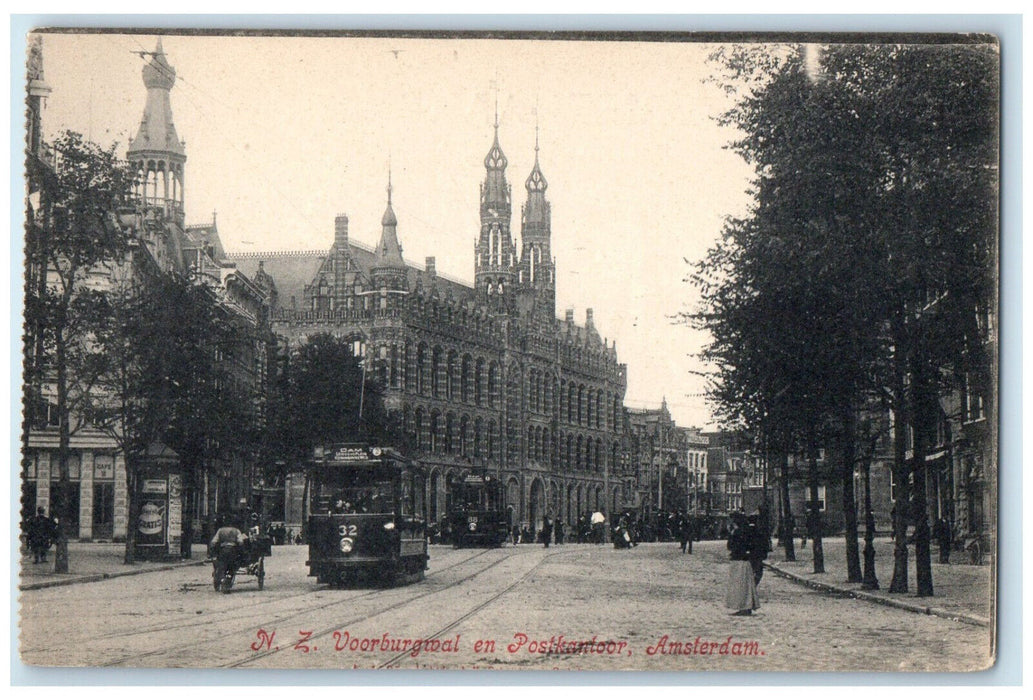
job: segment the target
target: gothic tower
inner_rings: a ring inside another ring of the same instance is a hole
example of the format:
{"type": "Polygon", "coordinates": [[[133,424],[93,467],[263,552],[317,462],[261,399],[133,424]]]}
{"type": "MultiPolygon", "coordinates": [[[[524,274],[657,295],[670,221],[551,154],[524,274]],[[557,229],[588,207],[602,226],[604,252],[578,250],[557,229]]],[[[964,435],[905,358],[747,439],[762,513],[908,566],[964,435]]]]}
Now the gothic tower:
{"type": "Polygon", "coordinates": [[[486,177],[481,186],[480,197],[480,236],[475,248],[475,282],[477,291],[487,299],[491,307],[498,310],[504,310],[510,307],[509,299],[513,297],[516,259],[515,249],[510,230],[512,214],[511,189],[506,180],[505,171],[508,162],[499,145],[497,109],[496,112],[494,142],[485,159],[486,177]]]}
{"type": "Polygon", "coordinates": [[[143,204],[163,208],[166,216],[183,226],[185,144],[178,137],[173,121],[170,99],[170,92],[176,81],[175,69],[168,63],[159,37],[155,50],[141,72],[147,91],[147,102],[137,135],[131,140],[126,159],[137,169],[136,195],[143,204]]]}
{"type": "Polygon", "coordinates": [[[537,126],[536,129],[535,162],[532,170],[525,183],[527,200],[522,209],[521,226],[522,251],[520,265],[520,282],[523,289],[533,294],[538,310],[552,318],[555,314],[555,285],[554,262],[551,256],[551,206],[544,196],[548,185],[539,165],[537,126]]]}

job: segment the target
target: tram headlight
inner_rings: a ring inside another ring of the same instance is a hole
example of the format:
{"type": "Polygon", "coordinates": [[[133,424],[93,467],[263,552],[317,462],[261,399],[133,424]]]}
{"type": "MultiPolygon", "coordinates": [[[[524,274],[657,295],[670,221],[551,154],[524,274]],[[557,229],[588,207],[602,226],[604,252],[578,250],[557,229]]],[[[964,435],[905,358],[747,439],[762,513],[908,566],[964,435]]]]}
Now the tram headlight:
{"type": "Polygon", "coordinates": [[[384,526],[384,529],[389,531],[395,529],[395,524],[392,520],[388,522],[384,523],[383,528],[384,526]]]}
{"type": "Polygon", "coordinates": [[[354,541],[351,537],[346,537],[341,539],[340,544],[340,548],[342,553],[349,554],[353,549],[354,545],[354,541]]]}

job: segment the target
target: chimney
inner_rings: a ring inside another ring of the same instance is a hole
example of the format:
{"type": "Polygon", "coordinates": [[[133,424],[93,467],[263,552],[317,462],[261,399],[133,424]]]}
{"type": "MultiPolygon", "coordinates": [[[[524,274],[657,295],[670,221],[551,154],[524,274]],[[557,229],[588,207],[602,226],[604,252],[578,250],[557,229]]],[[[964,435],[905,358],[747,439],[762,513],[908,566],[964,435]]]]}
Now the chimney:
{"type": "Polygon", "coordinates": [[[586,311],[586,327],[593,327],[593,309],[589,307],[586,311]]]}
{"type": "Polygon", "coordinates": [[[425,269],[428,274],[432,276],[436,276],[436,260],[434,256],[429,256],[425,258],[425,269]]]}
{"type": "Polygon", "coordinates": [[[348,219],[347,215],[342,213],[335,216],[335,245],[339,253],[343,253],[347,251],[348,243],[348,219]]]}
{"type": "Polygon", "coordinates": [[[567,324],[574,324],[574,308],[568,308],[565,312],[565,320],[567,324]]]}

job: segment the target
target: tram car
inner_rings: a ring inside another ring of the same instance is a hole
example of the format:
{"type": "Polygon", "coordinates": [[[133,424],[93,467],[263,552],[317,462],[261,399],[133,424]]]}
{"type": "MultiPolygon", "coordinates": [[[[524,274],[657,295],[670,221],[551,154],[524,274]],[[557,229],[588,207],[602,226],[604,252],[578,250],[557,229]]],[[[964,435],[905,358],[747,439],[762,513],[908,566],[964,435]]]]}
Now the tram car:
{"type": "Polygon", "coordinates": [[[454,547],[498,547],[508,540],[510,531],[509,516],[505,508],[502,481],[489,474],[468,473],[455,478],[451,482],[451,505],[448,513],[449,525],[454,547]]]}
{"type": "Polygon", "coordinates": [[[308,470],[310,494],[307,526],[309,575],[316,577],[317,582],[337,586],[364,581],[377,585],[393,585],[421,580],[427,567],[428,556],[424,494],[425,481],[422,469],[392,448],[352,444],[316,448],[308,470]]]}

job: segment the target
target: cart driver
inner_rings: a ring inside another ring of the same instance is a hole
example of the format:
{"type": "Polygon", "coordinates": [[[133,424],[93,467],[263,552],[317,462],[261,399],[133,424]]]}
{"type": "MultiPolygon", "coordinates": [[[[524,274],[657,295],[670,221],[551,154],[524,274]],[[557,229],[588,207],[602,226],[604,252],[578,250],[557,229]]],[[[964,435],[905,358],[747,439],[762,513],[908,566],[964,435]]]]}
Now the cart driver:
{"type": "Polygon", "coordinates": [[[231,525],[224,525],[219,527],[209,544],[210,556],[221,560],[226,564],[235,568],[248,538],[237,528],[231,525]]]}

